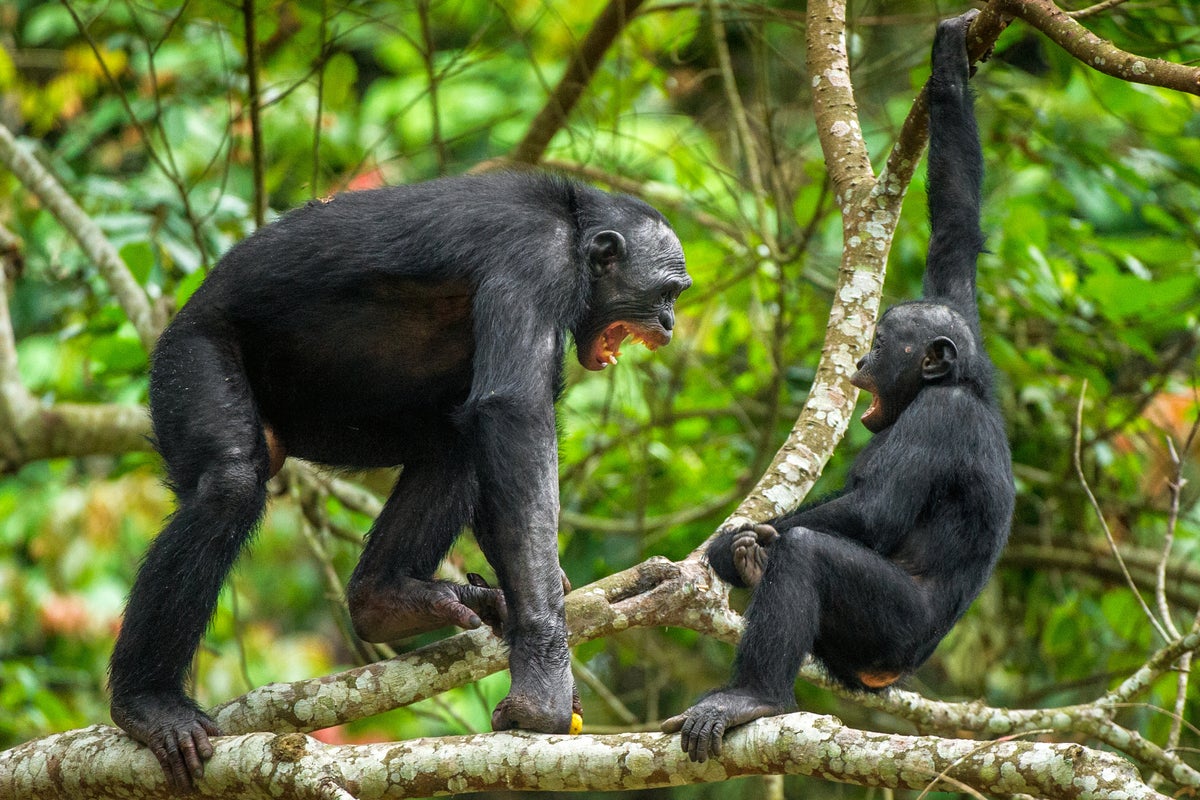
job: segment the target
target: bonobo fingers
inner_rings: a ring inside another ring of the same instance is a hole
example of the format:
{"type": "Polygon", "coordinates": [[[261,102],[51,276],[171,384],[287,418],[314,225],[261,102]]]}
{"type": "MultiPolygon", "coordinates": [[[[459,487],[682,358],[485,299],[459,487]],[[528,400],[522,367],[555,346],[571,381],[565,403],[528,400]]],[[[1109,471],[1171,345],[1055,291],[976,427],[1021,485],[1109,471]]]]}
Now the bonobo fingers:
{"type": "Polygon", "coordinates": [[[195,783],[204,776],[204,761],[212,757],[214,750],[208,737],[222,735],[214,722],[181,693],[165,693],[141,695],[114,699],[112,709],[113,720],[132,737],[150,748],[158,761],[172,790],[181,793],[189,793],[195,790],[195,783]]]}
{"type": "Polygon", "coordinates": [[[793,702],[777,703],[768,701],[747,690],[731,689],[715,691],[705,696],[683,714],[664,720],[662,730],[666,733],[681,732],[681,748],[693,762],[705,762],[709,756],[720,756],[724,734],[730,729],[759,718],[788,712],[796,708],[793,702]]]}
{"type": "Polygon", "coordinates": [[[964,39],[970,26],[981,13],[978,9],[971,9],[956,17],[944,20],[938,24],[938,35],[943,36],[951,32],[960,39],[964,39]]]}
{"type": "MultiPolygon", "coordinates": [[[[961,64],[961,68],[969,75],[974,75],[974,67],[969,65],[968,50],[966,38],[969,27],[980,13],[977,9],[972,9],[959,16],[939,22],[935,37],[933,59],[934,63],[946,63],[961,64]]],[[[990,50],[980,59],[986,61],[990,54],[990,50]]]]}

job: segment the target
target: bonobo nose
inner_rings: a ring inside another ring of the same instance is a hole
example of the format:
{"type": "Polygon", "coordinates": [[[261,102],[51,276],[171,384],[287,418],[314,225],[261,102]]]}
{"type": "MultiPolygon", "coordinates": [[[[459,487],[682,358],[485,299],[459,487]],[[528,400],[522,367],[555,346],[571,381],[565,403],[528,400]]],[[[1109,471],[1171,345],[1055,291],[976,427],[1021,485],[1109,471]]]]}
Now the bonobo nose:
{"type": "Polygon", "coordinates": [[[855,366],[857,370],[861,370],[865,364],[867,359],[865,355],[857,361],[855,366]]]}
{"type": "Polygon", "coordinates": [[[674,318],[673,312],[664,309],[659,315],[659,320],[660,324],[664,330],[669,331],[673,330],[674,318]]]}

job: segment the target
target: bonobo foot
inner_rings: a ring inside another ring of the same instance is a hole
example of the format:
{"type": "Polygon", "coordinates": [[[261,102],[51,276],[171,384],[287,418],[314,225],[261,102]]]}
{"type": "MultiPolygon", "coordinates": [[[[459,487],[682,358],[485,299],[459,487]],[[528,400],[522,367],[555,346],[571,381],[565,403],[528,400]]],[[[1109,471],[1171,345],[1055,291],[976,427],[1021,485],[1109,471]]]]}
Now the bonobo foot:
{"type": "Polygon", "coordinates": [[[348,594],[351,616],[357,635],[368,642],[390,642],[449,625],[473,630],[486,623],[496,631],[501,630],[507,614],[503,593],[498,589],[492,589],[480,576],[473,576],[471,586],[441,581],[426,581],[410,578],[403,579],[399,585],[385,588],[351,585],[348,594]]]}
{"type": "Polygon", "coordinates": [[[765,570],[768,558],[767,547],[780,536],[773,526],[766,524],[754,524],[734,534],[731,544],[732,555],[735,568],[747,587],[753,588],[759,583],[765,570]]]}
{"type": "Polygon", "coordinates": [[[661,729],[666,733],[681,732],[681,747],[693,762],[705,762],[710,755],[720,756],[723,737],[727,730],[759,718],[787,713],[796,709],[795,701],[773,702],[765,699],[746,689],[722,689],[711,692],[682,714],[665,720],[661,729]]]}
{"type": "Polygon", "coordinates": [[[492,716],[492,726],[494,731],[514,730],[514,729],[535,731],[545,733],[569,733],[571,724],[571,714],[582,715],[582,707],[577,689],[573,685],[570,709],[564,716],[561,709],[553,708],[548,695],[537,698],[511,693],[497,704],[492,716]]]}
{"type": "Polygon", "coordinates": [[[212,756],[214,750],[208,737],[222,735],[215,723],[181,692],[162,692],[114,696],[111,706],[112,719],[133,738],[149,747],[161,765],[171,789],[181,793],[189,793],[195,790],[195,782],[204,776],[203,762],[212,756]]]}

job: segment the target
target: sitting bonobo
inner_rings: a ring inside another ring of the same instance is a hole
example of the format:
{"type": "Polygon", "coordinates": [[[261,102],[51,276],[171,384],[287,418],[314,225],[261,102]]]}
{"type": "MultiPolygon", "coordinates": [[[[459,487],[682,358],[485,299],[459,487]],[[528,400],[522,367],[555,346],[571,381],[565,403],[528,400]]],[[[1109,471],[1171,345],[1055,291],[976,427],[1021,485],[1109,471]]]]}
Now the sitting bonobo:
{"type": "Polygon", "coordinates": [[[933,73],[927,87],[930,129],[928,180],[932,235],[924,279],[923,299],[894,306],[880,320],[873,345],[850,382],[874,396],[861,422],[875,435],[854,463],[842,492],[761,525],[740,518],[723,527],[706,552],[710,564],[723,581],[754,589],[730,682],[663,724],[666,732],[682,731],[682,748],[697,762],[718,754],[727,729],[796,708],[792,686],[803,659],[811,653],[835,679],[852,688],[878,691],[922,665],[984,586],[1008,537],[1015,494],[1004,424],[992,396],[993,368],[983,347],[975,295],[976,260],[984,241],[979,226],[982,158],[968,86],[967,30],[977,11],[940,24],[933,47],[933,73]]]}

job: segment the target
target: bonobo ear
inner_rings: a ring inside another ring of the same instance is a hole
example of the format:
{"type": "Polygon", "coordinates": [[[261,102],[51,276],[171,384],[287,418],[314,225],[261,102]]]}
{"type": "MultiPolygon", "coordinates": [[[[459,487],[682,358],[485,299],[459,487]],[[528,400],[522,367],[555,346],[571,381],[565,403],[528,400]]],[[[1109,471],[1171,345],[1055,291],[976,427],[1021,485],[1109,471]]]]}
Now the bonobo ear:
{"type": "Polygon", "coordinates": [[[943,377],[952,370],[957,358],[957,347],[951,338],[939,336],[928,344],[921,365],[923,379],[927,381],[943,377]]]}
{"type": "Polygon", "coordinates": [[[592,239],[589,249],[589,258],[592,275],[598,277],[608,270],[616,266],[625,256],[626,251],[625,238],[619,233],[612,230],[607,230],[597,233],[592,239]]]}

